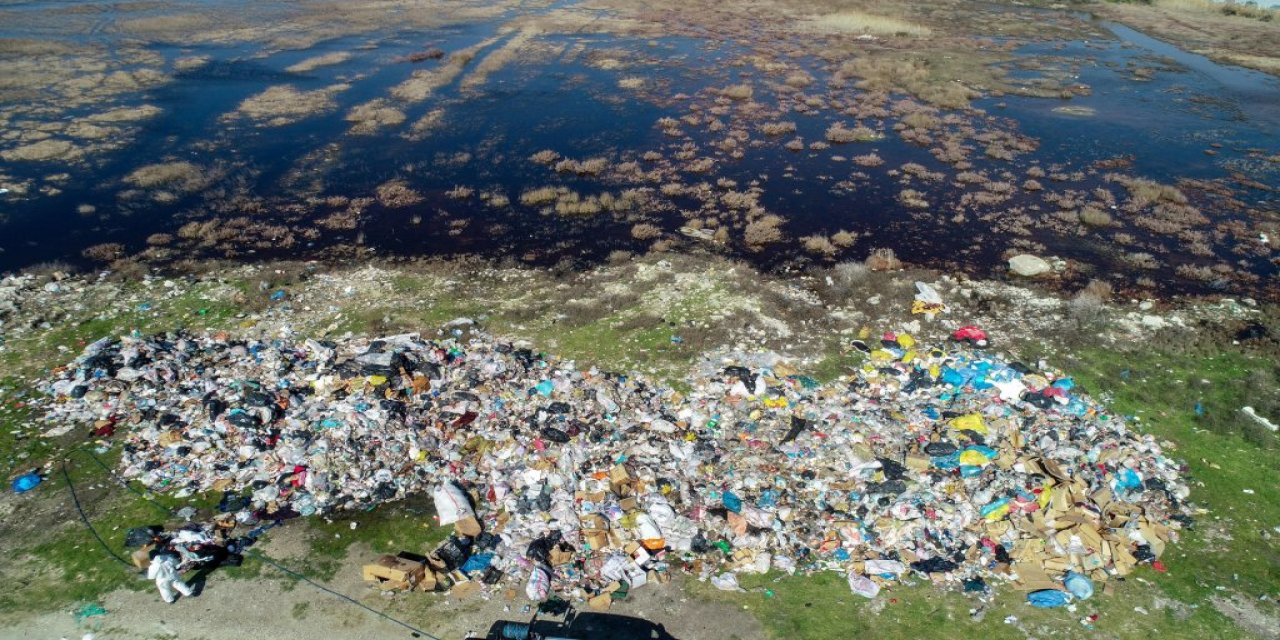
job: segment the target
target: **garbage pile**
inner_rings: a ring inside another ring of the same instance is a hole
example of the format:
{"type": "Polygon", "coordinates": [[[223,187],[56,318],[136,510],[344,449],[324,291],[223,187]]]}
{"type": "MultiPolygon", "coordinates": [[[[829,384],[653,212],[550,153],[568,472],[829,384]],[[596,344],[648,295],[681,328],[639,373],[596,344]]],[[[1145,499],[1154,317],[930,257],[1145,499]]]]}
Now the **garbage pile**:
{"type": "Polygon", "coordinates": [[[1179,467],[1151,436],[1137,433],[1076,390],[1071,379],[990,354],[976,326],[941,347],[924,346],[905,333],[855,342],[867,357],[857,372],[825,386],[767,353],[703,365],[693,372],[687,392],[666,388],[635,374],[589,369],[493,338],[462,320],[436,341],[413,334],[343,342],[235,339],[224,333],[102,339],[44,383],[50,428],[84,427],[122,442],[121,475],[156,491],[182,496],[211,491],[224,493],[219,526],[230,527],[366,508],[420,492],[434,495],[439,525],[455,524],[457,534],[427,556],[426,582],[409,569],[395,574],[402,583],[491,591],[521,585],[532,600],[567,596],[603,605],[680,570],[735,590],[739,573],[840,571],[854,592],[870,598],[896,581],[922,575],[944,587],[986,592],[1002,584],[1037,594],[1031,602],[1067,599],[1157,559],[1193,514],[1179,467]]]}

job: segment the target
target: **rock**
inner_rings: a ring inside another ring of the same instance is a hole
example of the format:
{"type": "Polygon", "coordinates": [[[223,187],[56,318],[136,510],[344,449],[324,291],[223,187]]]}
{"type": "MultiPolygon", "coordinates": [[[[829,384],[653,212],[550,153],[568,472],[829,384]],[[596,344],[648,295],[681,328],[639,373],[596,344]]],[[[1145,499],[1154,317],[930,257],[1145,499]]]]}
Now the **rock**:
{"type": "Polygon", "coordinates": [[[1034,277],[1051,271],[1052,267],[1047,261],[1039,257],[1029,254],[1021,254],[1008,259],[1010,271],[1017,275],[1025,277],[1034,277]]]}

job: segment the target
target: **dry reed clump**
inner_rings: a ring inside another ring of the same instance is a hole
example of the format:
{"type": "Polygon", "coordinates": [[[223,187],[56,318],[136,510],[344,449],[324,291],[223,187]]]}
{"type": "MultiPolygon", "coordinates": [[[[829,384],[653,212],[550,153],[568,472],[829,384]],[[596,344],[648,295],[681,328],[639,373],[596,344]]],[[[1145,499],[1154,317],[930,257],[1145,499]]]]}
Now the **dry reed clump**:
{"type": "Polygon", "coordinates": [[[782,121],[778,122],[769,122],[759,125],[758,129],[766,136],[779,136],[794,133],[797,129],[796,123],[788,121],[782,121]]]}
{"type": "Polygon", "coordinates": [[[82,253],[83,256],[89,259],[102,262],[109,262],[121,258],[125,253],[125,247],[119,243],[102,243],[86,248],[82,253]]]}
{"type": "Polygon", "coordinates": [[[847,128],[841,123],[835,123],[828,128],[825,133],[826,140],[832,143],[870,142],[882,139],[884,136],[874,130],[864,126],[859,125],[852,128],[847,128]]]}
{"type": "Polygon", "coordinates": [[[1111,284],[1101,280],[1093,279],[1084,288],[1075,295],[1068,305],[1068,315],[1080,326],[1090,325],[1101,319],[1105,313],[1105,303],[1112,295],[1113,289],[1111,284]]]}
{"type": "Polygon", "coordinates": [[[1113,223],[1113,218],[1108,212],[1095,206],[1090,205],[1085,207],[1079,211],[1079,218],[1080,222],[1088,226],[1095,227],[1110,227],[1113,223]]]}
{"type": "Polygon", "coordinates": [[[803,151],[805,148],[805,144],[802,138],[797,137],[789,141],[783,145],[785,149],[795,152],[803,151]]]}
{"type": "Polygon", "coordinates": [[[519,201],[526,206],[543,206],[554,202],[558,199],[559,192],[557,188],[548,186],[528,190],[523,192],[519,197],[519,201]]]}
{"type": "Polygon", "coordinates": [[[903,116],[900,120],[901,123],[913,129],[927,131],[938,127],[941,123],[940,119],[924,111],[916,111],[903,116]]]}
{"type": "Polygon", "coordinates": [[[1185,279],[1203,282],[1210,282],[1218,278],[1218,274],[1211,267],[1186,264],[1180,264],[1175,269],[1175,273],[1179,276],[1185,279]]]}
{"type": "Polygon", "coordinates": [[[816,234],[801,238],[805,251],[817,255],[825,257],[833,257],[839,252],[839,248],[826,236],[816,234]]]}
{"type": "Polygon", "coordinates": [[[204,169],[190,162],[180,161],[147,165],[136,169],[124,178],[124,182],[142,189],[165,189],[169,191],[184,194],[192,193],[205,188],[211,183],[211,178],[204,169]]]}
{"type": "Polygon", "coordinates": [[[922,192],[912,189],[903,189],[898,195],[898,201],[908,208],[919,209],[926,209],[930,207],[930,203],[925,198],[922,192]]]}
{"type": "Polygon", "coordinates": [[[560,159],[560,154],[554,150],[546,149],[532,154],[529,158],[530,161],[536,164],[545,165],[550,165],[560,159]]]}
{"type": "Polygon", "coordinates": [[[1026,179],[1022,184],[1022,189],[1026,191],[1039,191],[1043,189],[1043,185],[1039,181],[1032,179],[1026,179]]]}
{"type": "Polygon", "coordinates": [[[155,233],[148,236],[146,242],[148,245],[157,247],[171,245],[175,238],[172,234],[164,233],[155,233]]]}
{"type": "Polygon", "coordinates": [[[625,77],[618,80],[617,84],[620,88],[630,90],[638,90],[643,88],[647,81],[641,77],[625,77]]]}
{"type": "Polygon", "coordinates": [[[354,56],[349,52],[333,52],[326,54],[308,58],[285,68],[285,71],[291,73],[306,73],[322,67],[337,65],[348,61],[354,56]]]}
{"type": "Polygon", "coordinates": [[[840,230],[831,236],[832,243],[841,248],[850,248],[856,243],[858,236],[855,232],[844,230],[840,230]]]}
{"type": "Polygon", "coordinates": [[[600,213],[605,207],[598,196],[592,195],[584,198],[576,192],[571,191],[559,192],[554,211],[560,216],[590,216],[600,213]]]}
{"type": "Polygon", "coordinates": [[[8,162],[29,161],[37,162],[60,161],[70,161],[82,156],[84,151],[71,142],[64,140],[47,139],[0,152],[0,158],[8,162]]]}
{"type": "Polygon", "coordinates": [[[754,90],[752,86],[744,83],[723,88],[719,90],[718,94],[732,100],[743,101],[751,99],[754,94],[754,90]]]}
{"type": "Polygon", "coordinates": [[[853,156],[852,161],[856,165],[864,167],[875,167],[883,165],[885,161],[881,157],[874,153],[853,156]]]}
{"type": "Polygon", "coordinates": [[[608,159],[596,157],[581,161],[569,159],[561,160],[555,164],[555,171],[562,173],[573,173],[579,175],[598,175],[606,170],[609,165],[608,159]]]}
{"type": "Polygon", "coordinates": [[[779,242],[783,239],[783,234],[780,228],[784,221],[780,216],[770,214],[747,224],[744,230],[743,239],[748,248],[753,251],[760,251],[767,245],[779,242]]]}
{"type": "Polygon", "coordinates": [[[235,111],[224,116],[224,120],[239,117],[247,118],[256,122],[258,126],[273,127],[283,126],[295,123],[307,118],[329,112],[336,108],[335,95],[349,88],[349,85],[339,84],[322,89],[304,92],[287,85],[274,86],[242,101],[235,111]]]}
{"type": "Polygon", "coordinates": [[[1132,252],[1121,255],[1121,260],[1128,266],[1139,269],[1152,270],[1158,269],[1162,263],[1152,254],[1145,252],[1132,252]]]}
{"type": "Polygon", "coordinates": [[[631,235],[634,239],[644,241],[655,239],[662,235],[662,229],[655,225],[650,223],[641,223],[634,225],[631,229],[631,235]]]}
{"type": "Polygon", "coordinates": [[[401,208],[411,206],[422,202],[424,198],[421,194],[409,187],[403,179],[393,179],[378,186],[375,191],[378,203],[385,208],[401,208]]]}
{"type": "Polygon", "coordinates": [[[453,199],[461,200],[469,198],[475,194],[476,190],[473,188],[463,185],[456,185],[455,187],[445,192],[446,197],[453,199]]]}
{"type": "Polygon", "coordinates": [[[797,71],[788,74],[784,80],[785,85],[795,88],[803,88],[808,86],[814,82],[813,76],[803,71],[797,71]]]}
{"type": "Polygon", "coordinates": [[[864,263],[867,268],[872,271],[888,271],[902,269],[902,262],[897,258],[896,253],[892,248],[873,248],[864,263]]]}
{"type": "Polygon", "coordinates": [[[385,99],[375,99],[355,107],[345,116],[345,120],[353,123],[349,133],[356,135],[370,135],[382,128],[399,125],[407,119],[404,112],[394,107],[385,99]]]}
{"type": "Polygon", "coordinates": [[[804,23],[809,29],[830,32],[849,33],[887,37],[923,37],[931,35],[932,31],[928,27],[890,16],[872,14],[854,10],[848,10],[811,18],[804,23]]]}
{"type": "Polygon", "coordinates": [[[1117,182],[1126,188],[1130,197],[1129,207],[1137,209],[1143,208],[1161,203],[1170,203],[1182,205],[1187,204],[1188,200],[1184,193],[1175,186],[1161,184],[1147,179],[1113,174],[1109,174],[1104,178],[1108,181],[1117,182]]]}

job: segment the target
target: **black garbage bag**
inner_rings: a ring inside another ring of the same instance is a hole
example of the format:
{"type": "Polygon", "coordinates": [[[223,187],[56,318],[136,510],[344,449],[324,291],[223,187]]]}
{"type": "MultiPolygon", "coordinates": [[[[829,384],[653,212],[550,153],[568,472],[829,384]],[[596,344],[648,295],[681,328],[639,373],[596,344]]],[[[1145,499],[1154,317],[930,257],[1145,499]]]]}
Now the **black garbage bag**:
{"type": "Polygon", "coordinates": [[[740,366],[729,366],[724,369],[724,374],[726,377],[742,379],[745,382],[752,382],[754,377],[750,369],[740,366]]]}
{"type": "Polygon", "coordinates": [[[469,539],[464,538],[457,536],[451,536],[435,552],[440,559],[444,562],[447,568],[451,571],[460,567],[467,561],[471,554],[471,544],[469,539]]]}
{"type": "Polygon", "coordinates": [[[902,480],[906,478],[908,470],[905,466],[889,458],[876,458],[881,464],[884,475],[887,480],[902,480]]]}
{"type": "Polygon", "coordinates": [[[557,401],[549,404],[546,408],[547,411],[554,414],[565,414],[570,413],[571,409],[570,405],[568,403],[561,401],[557,401]]]}
{"type": "Polygon", "coordinates": [[[233,411],[227,415],[227,420],[237,427],[248,429],[255,429],[261,426],[261,420],[255,415],[242,411],[233,411]]]}
{"type": "Polygon", "coordinates": [[[568,434],[562,430],[551,426],[543,427],[540,432],[543,438],[558,443],[563,444],[569,442],[570,438],[568,434]]]}
{"type": "Polygon", "coordinates": [[[926,559],[910,563],[911,568],[922,573],[947,573],[953,571],[959,567],[956,563],[943,557],[933,557],[926,559]]]}
{"type": "Polygon", "coordinates": [[[929,456],[938,457],[948,456],[956,452],[958,448],[950,442],[941,441],[939,442],[932,442],[925,446],[924,450],[929,456]]]}
{"type": "Polygon", "coordinates": [[[790,428],[788,432],[781,441],[781,444],[785,444],[797,438],[805,429],[809,427],[809,421],[793,414],[791,418],[790,428]]]}
{"type": "Polygon", "coordinates": [[[561,542],[562,536],[559,531],[554,531],[541,538],[536,539],[530,543],[526,549],[526,557],[530,559],[548,566],[552,565],[551,564],[550,552],[561,542]]]}
{"type": "Polygon", "coordinates": [[[135,549],[151,543],[154,537],[163,531],[163,527],[159,525],[147,525],[149,526],[136,527],[129,529],[126,533],[124,544],[126,548],[135,549]]]}

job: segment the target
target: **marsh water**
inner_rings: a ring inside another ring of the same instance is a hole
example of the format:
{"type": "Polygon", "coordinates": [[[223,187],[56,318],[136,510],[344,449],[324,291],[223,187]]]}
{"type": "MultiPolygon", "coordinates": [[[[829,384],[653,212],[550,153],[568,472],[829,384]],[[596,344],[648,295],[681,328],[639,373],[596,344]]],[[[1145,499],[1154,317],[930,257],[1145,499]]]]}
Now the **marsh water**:
{"type": "MultiPolygon", "coordinates": [[[[169,62],[182,57],[208,58],[142,96],[162,111],[122,148],[70,163],[4,162],[0,174],[32,184],[56,184],[56,191],[0,194],[0,271],[56,260],[86,264],[85,248],[118,242],[130,253],[143,250],[153,233],[175,234],[185,224],[219,215],[248,215],[260,224],[302,225],[326,197],[367,197],[388,180],[399,179],[425,197],[409,208],[370,204],[352,228],[318,234],[278,247],[257,245],[233,253],[239,258],[352,256],[424,256],[477,255],[539,264],[600,261],[616,250],[643,251],[650,245],[630,231],[637,220],[651,220],[676,239],[776,268],[865,257],[872,247],[891,247],[914,264],[999,273],[1008,244],[992,241],[979,216],[957,223],[949,211],[960,191],[950,180],[911,184],[932,203],[926,212],[901,204],[902,178],[891,169],[911,162],[942,173],[950,169],[922,147],[890,134],[871,142],[789,152],[777,144],[744,145],[740,158],[717,156],[713,173],[684,180],[758,185],[760,206],[785,217],[788,238],[848,230],[860,234],[858,245],[819,259],[790,242],[750,248],[733,241],[717,246],[685,240],[677,232],[698,205],[687,196],[672,196],[670,206],[630,215],[558,216],[520,202],[521,193],[539,186],[565,187],[586,196],[628,188],[615,177],[565,173],[528,161],[531,155],[549,148],[568,158],[639,162],[645,150],[671,155],[682,142],[710,146],[713,136],[689,126],[686,139],[673,140],[654,122],[689,115],[687,104],[710,89],[740,81],[744,72],[728,65],[747,50],[740,42],[675,37],[641,38],[603,34],[546,34],[536,47],[490,73],[479,87],[446,84],[422,102],[400,105],[405,123],[357,136],[346,117],[353,107],[382,97],[416,71],[438,68],[449,58],[411,61],[410,55],[430,48],[449,53],[486,43],[481,56],[516,37],[496,20],[417,31],[334,38],[303,50],[264,51],[252,45],[146,45],[169,62]],[[245,100],[279,84],[311,92],[340,82],[351,86],[335,96],[337,107],[281,127],[225,117],[245,100]],[[122,180],[141,165],[179,160],[208,169],[215,182],[199,191],[160,199],[134,193],[122,180]],[[349,52],[348,60],[302,72],[285,71],[299,61],[330,52],[349,52]],[[408,125],[434,110],[444,111],[440,123],[423,136],[406,136],[408,125]],[[499,206],[447,193],[459,186],[506,197],[510,203],[499,206]],[[256,201],[251,214],[220,206],[209,193],[256,201]],[[859,170],[847,157],[871,152],[885,160],[883,169],[859,170]],[[624,77],[646,86],[641,92],[619,88],[624,77]]],[[[1211,221],[1280,216],[1280,199],[1269,186],[1280,185],[1280,85],[1274,76],[1214,63],[1120,25],[1107,24],[1112,40],[1035,43],[1016,49],[1007,64],[1013,81],[1049,74],[1091,88],[1069,100],[1004,94],[974,101],[982,127],[1002,127],[1039,141],[1035,149],[1013,161],[1084,174],[1071,187],[1083,191],[1107,185],[1098,163],[1122,161],[1128,173],[1169,185],[1185,179],[1229,182],[1236,207],[1219,209],[1211,199],[1198,204],[1211,221]]],[[[1213,255],[1193,258],[1204,263],[1228,262],[1260,279],[1252,283],[1184,279],[1166,285],[1177,293],[1273,287],[1276,266],[1266,251],[1229,252],[1237,238],[1216,238],[1213,255]]],[[[1033,229],[1029,238],[1042,252],[1094,265],[1098,273],[1126,270],[1114,249],[1094,236],[1033,229]]],[[[787,112],[804,143],[822,140],[833,119],[829,112],[787,112]]],[[[977,156],[973,169],[1007,173],[1009,162],[977,156]]],[[[801,60],[820,86],[829,74],[818,62],[801,60]]],[[[221,257],[211,249],[183,248],[178,257],[221,257]]],[[[1038,208],[1025,192],[999,206],[1038,208]]],[[[767,85],[757,84],[753,101],[779,99],[767,85]]],[[[891,134],[892,117],[880,125],[891,134]]]]}

